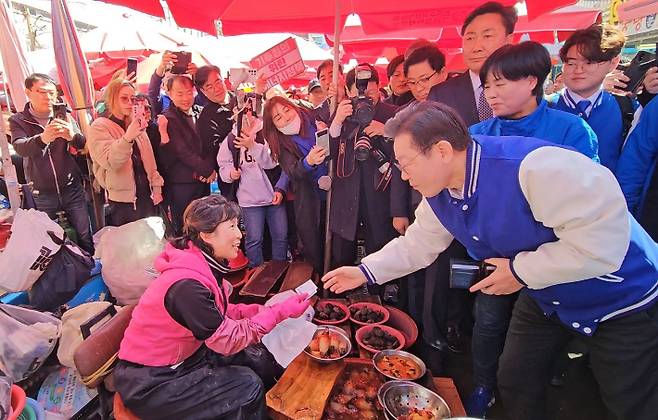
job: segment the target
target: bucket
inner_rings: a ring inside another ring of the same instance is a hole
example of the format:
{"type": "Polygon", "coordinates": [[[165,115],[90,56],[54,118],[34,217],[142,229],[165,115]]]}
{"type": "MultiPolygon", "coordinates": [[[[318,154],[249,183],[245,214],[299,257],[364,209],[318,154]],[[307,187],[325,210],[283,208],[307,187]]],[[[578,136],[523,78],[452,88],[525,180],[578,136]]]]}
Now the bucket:
{"type": "Polygon", "coordinates": [[[17,420],[23,411],[25,407],[26,403],[26,395],[23,389],[16,385],[12,385],[11,392],[11,403],[12,413],[8,416],[7,420],[17,420]]]}

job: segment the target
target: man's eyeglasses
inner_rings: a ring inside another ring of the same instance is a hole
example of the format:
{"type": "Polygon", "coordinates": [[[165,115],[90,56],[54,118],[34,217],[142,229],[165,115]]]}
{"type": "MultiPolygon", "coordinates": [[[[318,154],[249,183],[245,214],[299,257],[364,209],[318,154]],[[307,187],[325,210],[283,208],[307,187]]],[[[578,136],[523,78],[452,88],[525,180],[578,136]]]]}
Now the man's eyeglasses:
{"type": "Polygon", "coordinates": [[[53,97],[51,98],[57,97],[57,91],[55,90],[40,89],[42,88],[38,89],[35,89],[34,92],[35,92],[42,95],[46,95],[49,97],[53,97]]]}
{"type": "Polygon", "coordinates": [[[424,77],[422,77],[415,81],[413,80],[407,80],[406,84],[408,88],[413,88],[417,86],[423,88],[424,88],[428,87],[430,83],[430,79],[435,75],[438,73],[435,70],[431,75],[424,77]]]}
{"type": "Polygon", "coordinates": [[[205,90],[217,90],[222,85],[223,81],[221,78],[219,78],[214,81],[210,82],[209,82],[203,85],[202,88],[205,90]]]}
{"type": "Polygon", "coordinates": [[[409,173],[407,169],[408,169],[415,159],[423,153],[424,152],[420,151],[410,159],[403,165],[397,160],[394,161],[394,163],[398,169],[402,172],[406,173],[408,175],[409,173]]]}
{"type": "Polygon", "coordinates": [[[579,67],[585,72],[593,71],[594,70],[607,61],[598,62],[594,61],[584,60],[566,59],[568,60],[564,64],[564,70],[569,71],[574,71],[579,67]]]}

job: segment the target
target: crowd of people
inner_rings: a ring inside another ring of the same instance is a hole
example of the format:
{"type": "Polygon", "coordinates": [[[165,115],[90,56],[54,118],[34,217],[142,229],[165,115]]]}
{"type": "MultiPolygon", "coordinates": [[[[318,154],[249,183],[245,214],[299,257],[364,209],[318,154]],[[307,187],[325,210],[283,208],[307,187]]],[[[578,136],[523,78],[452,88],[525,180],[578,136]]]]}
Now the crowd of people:
{"type": "Polygon", "coordinates": [[[121,348],[117,387],[128,407],[143,416],[166,404],[169,416],[193,411],[197,387],[214,390],[197,409],[203,412],[224,403],[226,412],[246,417],[263,414],[263,387],[272,373],[250,365],[254,371],[226,370],[225,365],[284,319],[302,314],[308,305],[298,298],[269,310],[227,304],[222,276],[225,259],[235,257],[241,238],[238,219],[244,224],[244,250],[253,268],[268,260],[304,259],[319,273],[324,272],[325,222],[329,220],[332,271],[323,278],[326,287],[339,294],[364,284],[407,310],[421,327],[423,341],[438,351],[463,352],[463,332],[470,329],[475,387],[465,405],[470,416],[485,417],[498,392],[513,419],[542,419],[547,387],[562,349],[573,336],[584,341],[607,407],[621,419],[651,419],[658,410],[658,275],[658,174],[654,171],[658,152],[658,67],[649,68],[639,92],[626,92],[627,77],[618,69],[625,37],[617,28],[599,24],[574,32],[560,50],[563,71],[548,81],[553,66],[547,49],[535,42],[512,43],[517,12],[493,1],[472,10],[462,26],[462,46],[466,72],[449,77],[444,53],[431,42],[419,40],[388,64],[386,87],[373,64],[363,63],[333,80],[334,62],[322,62],[304,98],[286,96],[259,79],[250,94],[229,91],[218,67],[189,65],[186,74],[171,74],[177,56],[165,52],[145,95],[138,92],[130,76],[120,72],[104,89],[99,113],[84,136],[71,117],[54,116],[52,104],[59,101],[55,82],[43,74],[32,74],[24,81],[29,104],[10,118],[11,143],[23,162],[36,207],[55,219],[63,211],[77,233],[80,247],[93,254],[90,204],[83,184],[90,174],[80,152],[87,150],[92,162],[91,173],[103,191],[108,222],[116,227],[155,214],[169,218],[178,237],[155,263],[165,280],[150,288],[138,306],[121,348]],[[498,269],[469,291],[449,285],[453,259],[487,260],[498,269]],[[164,343],[155,336],[163,331],[184,344],[164,343]],[[337,268],[358,264],[361,241],[366,254],[358,268],[337,268]],[[201,368],[214,370],[224,380],[208,377],[201,368]],[[318,141],[324,129],[328,131],[328,148],[318,141]],[[136,102],[144,103],[143,116],[134,113],[136,102]],[[223,198],[210,193],[215,182],[223,198]],[[183,363],[182,371],[168,368],[183,363]]]}

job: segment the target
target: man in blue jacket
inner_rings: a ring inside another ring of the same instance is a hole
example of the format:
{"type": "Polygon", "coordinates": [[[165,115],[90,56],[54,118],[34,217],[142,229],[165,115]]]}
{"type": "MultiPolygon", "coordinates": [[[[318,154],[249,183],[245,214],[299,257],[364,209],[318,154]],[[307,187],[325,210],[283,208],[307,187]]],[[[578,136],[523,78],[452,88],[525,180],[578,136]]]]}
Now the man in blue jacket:
{"type": "Polygon", "coordinates": [[[589,350],[591,366],[606,404],[618,419],[654,420],[658,406],[658,246],[630,215],[618,184],[610,171],[581,154],[542,140],[523,137],[470,136],[465,126],[451,108],[427,101],[402,112],[387,125],[387,134],[393,136],[395,150],[403,175],[424,197],[416,213],[416,219],[405,235],[394,239],[381,250],[364,258],[360,266],[339,268],[323,276],[324,287],[338,294],[367,282],[381,284],[430,264],[455,238],[465,245],[471,257],[496,266],[495,271],[469,289],[497,296],[520,293],[515,305],[498,374],[499,389],[509,417],[518,420],[542,420],[546,418],[546,391],[555,359],[572,336],[578,336],[589,350]]]}
{"type": "Polygon", "coordinates": [[[658,152],[658,99],[654,98],[644,109],[637,125],[630,134],[621,154],[616,170],[616,175],[628,204],[628,208],[654,240],[658,241],[658,173],[655,169],[658,152]]]}

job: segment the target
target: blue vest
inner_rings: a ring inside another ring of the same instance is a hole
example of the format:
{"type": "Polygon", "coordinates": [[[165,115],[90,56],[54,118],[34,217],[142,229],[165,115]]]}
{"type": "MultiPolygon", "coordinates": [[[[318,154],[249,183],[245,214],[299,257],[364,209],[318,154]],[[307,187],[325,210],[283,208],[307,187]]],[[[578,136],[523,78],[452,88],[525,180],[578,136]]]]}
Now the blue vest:
{"type": "MultiPolygon", "coordinates": [[[[504,137],[473,136],[475,140],[469,147],[467,160],[464,199],[456,199],[446,190],[427,200],[440,222],[461,243],[466,247],[472,258],[479,260],[495,257],[513,259],[520,252],[536,250],[542,244],[558,240],[553,230],[536,221],[520,186],[519,177],[520,166],[524,158],[535,149],[555,145],[541,140],[522,137],[504,137]]],[[[555,314],[568,327],[582,334],[589,335],[594,333],[598,323],[617,316],[627,315],[644,308],[658,299],[658,246],[629,214],[631,225],[630,244],[622,266],[618,271],[595,278],[551,286],[543,289],[525,289],[548,316],[555,314]]]]}
{"type": "MultiPolygon", "coordinates": [[[[623,125],[622,114],[618,103],[611,93],[603,91],[601,99],[592,109],[589,117],[584,118],[593,130],[598,138],[598,153],[601,164],[605,166],[614,173],[624,141],[622,137],[623,125]]],[[[557,101],[551,104],[552,108],[575,114],[577,113],[576,109],[571,107],[566,101],[563,95],[559,95],[557,101]]]]}

